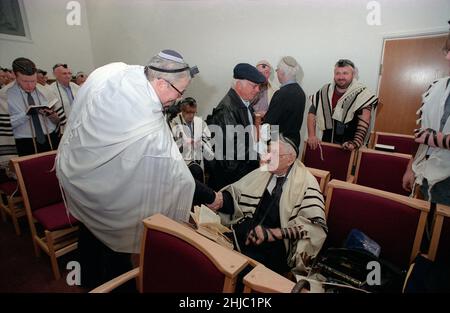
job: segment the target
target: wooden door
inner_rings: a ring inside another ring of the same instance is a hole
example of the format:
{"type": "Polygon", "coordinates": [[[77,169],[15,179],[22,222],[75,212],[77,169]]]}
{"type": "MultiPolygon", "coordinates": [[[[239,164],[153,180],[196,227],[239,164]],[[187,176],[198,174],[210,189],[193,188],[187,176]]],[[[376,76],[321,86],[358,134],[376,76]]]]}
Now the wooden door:
{"type": "Polygon", "coordinates": [[[448,34],[434,36],[394,39],[386,39],[384,43],[383,58],[383,63],[381,67],[379,90],[378,94],[380,101],[377,111],[375,123],[375,131],[390,132],[402,134],[412,134],[416,127],[416,112],[421,104],[421,96],[432,82],[438,78],[447,76],[449,71],[449,65],[441,51],[448,34]]]}

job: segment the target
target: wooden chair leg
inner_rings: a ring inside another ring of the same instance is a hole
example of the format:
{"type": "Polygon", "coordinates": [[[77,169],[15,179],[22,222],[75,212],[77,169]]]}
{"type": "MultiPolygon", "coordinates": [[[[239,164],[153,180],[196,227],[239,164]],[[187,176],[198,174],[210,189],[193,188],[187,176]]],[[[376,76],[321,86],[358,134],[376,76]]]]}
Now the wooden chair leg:
{"type": "Polygon", "coordinates": [[[54,240],[52,235],[50,231],[45,231],[50,260],[51,262],[52,269],[55,279],[55,280],[59,280],[61,277],[60,273],[57,259],[54,247],[54,240]]]}
{"type": "Polygon", "coordinates": [[[6,214],[4,209],[3,206],[0,205],[0,211],[2,218],[3,222],[7,222],[6,214]]]}
{"type": "Polygon", "coordinates": [[[0,207],[0,211],[2,218],[3,222],[7,222],[7,218],[5,209],[6,205],[4,199],[4,194],[2,193],[0,193],[0,202],[1,200],[0,207]]]}
{"type": "Polygon", "coordinates": [[[20,227],[18,221],[15,204],[14,203],[11,199],[12,198],[8,198],[8,206],[11,213],[11,216],[12,220],[15,230],[16,233],[19,237],[21,234],[20,227]]]}
{"type": "Polygon", "coordinates": [[[35,253],[36,257],[40,257],[40,251],[41,253],[39,245],[37,241],[38,236],[37,235],[34,223],[33,221],[29,221],[29,225],[31,233],[31,236],[35,253]]]}

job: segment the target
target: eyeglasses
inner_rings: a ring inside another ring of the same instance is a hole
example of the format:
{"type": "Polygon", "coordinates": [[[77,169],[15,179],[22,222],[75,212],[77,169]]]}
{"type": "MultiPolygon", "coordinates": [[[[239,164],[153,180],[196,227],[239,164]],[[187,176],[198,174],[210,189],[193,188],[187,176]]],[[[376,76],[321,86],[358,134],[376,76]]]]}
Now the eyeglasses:
{"type": "Polygon", "coordinates": [[[182,91],[181,91],[172,84],[172,83],[165,79],[162,79],[169,84],[173,89],[177,91],[180,96],[184,96],[183,95],[185,91],[186,90],[182,91]]]}
{"type": "Polygon", "coordinates": [[[445,56],[447,56],[447,55],[450,51],[450,49],[448,47],[444,47],[443,46],[442,51],[445,56]]]}
{"type": "Polygon", "coordinates": [[[342,67],[349,66],[353,68],[354,70],[355,66],[354,64],[351,60],[345,59],[341,59],[337,61],[336,66],[337,67],[342,67]]]}

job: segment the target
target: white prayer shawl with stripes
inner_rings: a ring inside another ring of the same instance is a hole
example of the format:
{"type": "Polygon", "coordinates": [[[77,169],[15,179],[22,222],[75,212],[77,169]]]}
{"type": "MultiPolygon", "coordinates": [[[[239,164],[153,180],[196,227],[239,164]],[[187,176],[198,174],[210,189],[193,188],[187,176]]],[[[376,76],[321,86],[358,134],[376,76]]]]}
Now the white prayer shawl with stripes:
{"type": "MultiPolygon", "coordinates": [[[[14,86],[18,82],[13,82],[0,89],[0,166],[8,171],[9,165],[9,160],[12,158],[17,157],[17,149],[16,149],[14,136],[10,118],[7,94],[8,89],[14,86]]],[[[49,102],[47,103],[55,102],[55,104],[52,108],[58,115],[60,119],[60,132],[62,132],[66,123],[66,118],[61,104],[56,95],[51,90],[44,86],[37,84],[35,89],[49,102]]],[[[24,106],[24,111],[27,109],[24,106]]],[[[32,127],[31,122],[29,127],[32,127]]]]}
{"type": "MultiPolygon", "coordinates": [[[[308,268],[311,264],[311,258],[317,256],[326,238],[327,227],[325,222],[324,201],[317,180],[306,168],[299,160],[296,160],[290,172],[284,185],[280,201],[280,223],[282,228],[297,226],[302,227],[302,230],[307,232],[307,236],[295,242],[291,242],[287,239],[284,240],[288,254],[287,264],[296,272],[301,273],[307,272],[308,268]]],[[[268,182],[272,175],[271,173],[257,169],[245,176],[237,182],[222,189],[231,193],[233,198],[235,210],[233,216],[220,213],[222,223],[227,226],[237,223],[241,219],[245,216],[252,216],[257,205],[260,201],[268,182]]]]}
{"type": "MultiPolygon", "coordinates": [[[[419,147],[413,162],[413,168],[416,178],[416,183],[421,185],[424,178],[428,181],[430,191],[433,185],[450,177],[450,150],[431,147],[422,143],[419,147]],[[429,155],[429,159],[426,159],[427,150],[429,155]]],[[[446,77],[435,81],[422,96],[423,104],[417,113],[421,116],[418,121],[423,129],[430,128],[438,132],[440,128],[441,119],[443,115],[446,100],[450,93],[450,77],[446,77]]],[[[445,134],[450,134],[450,119],[447,119],[442,132],[445,134]]]]}
{"type": "MultiPolygon", "coordinates": [[[[56,81],[55,82],[48,86],[58,97],[63,104],[64,111],[67,118],[69,118],[71,110],[71,106],[68,94],[67,93],[65,88],[60,84],[56,81]]],[[[75,98],[78,91],[80,87],[76,84],[72,82],[69,82],[69,86],[70,86],[73,97],[75,98]]]]}
{"type": "Polygon", "coordinates": [[[316,124],[319,129],[323,131],[327,129],[333,129],[333,124],[332,119],[339,121],[345,124],[353,120],[355,112],[370,105],[374,108],[378,102],[378,98],[362,84],[355,79],[354,79],[342,97],[338,101],[332,115],[332,99],[335,87],[335,83],[326,84],[318,91],[309,97],[312,103],[317,109],[316,114],[316,124]]]}
{"type": "Polygon", "coordinates": [[[192,177],[174,141],[169,127],[162,112],[162,106],[153,88],[146,79],[143,66],[132,66],[121,63],[113,63],[102,67],[93,72],[76,97],[65,133],[61,141],[57,156],[57,175],[64,190],[69,211],[86,226],[96,237],[116,252],[139,253],[143,227],[142,220],[156,213],[161,213],[175,220],[187,221],[192,203],[195,185],[192,177]]]}

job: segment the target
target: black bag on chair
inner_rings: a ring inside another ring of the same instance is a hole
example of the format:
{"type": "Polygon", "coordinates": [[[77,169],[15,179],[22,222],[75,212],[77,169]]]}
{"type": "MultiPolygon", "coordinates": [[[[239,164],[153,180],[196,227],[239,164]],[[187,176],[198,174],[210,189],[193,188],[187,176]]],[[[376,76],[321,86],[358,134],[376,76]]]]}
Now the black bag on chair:
{"type": "MultiPolygon", "coordinates": [[[[333,283],[350,286],[370,292],[391,292],[400,293],[402,289],[402,285],[406,274],[387,261],[381,259],[366,251],[357,249],[337,248],[328,248],[325,252],[320,254],[312,271],[320,274],[326,278],[328,283],[333,283]],[[374,261],[378,263],[369,263],[374,261]],[[378,273],[372,271],[379,271],[378,273]]],[[[343,289],[339,288],[335,290],[331,290],[331,292],[342,292],[343,289]]]]}

